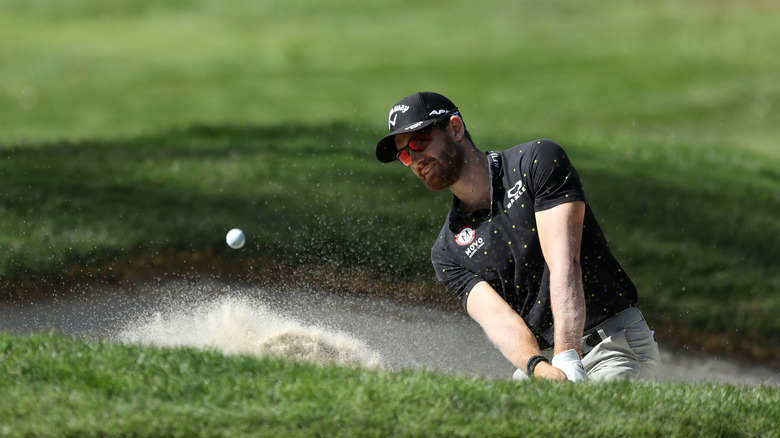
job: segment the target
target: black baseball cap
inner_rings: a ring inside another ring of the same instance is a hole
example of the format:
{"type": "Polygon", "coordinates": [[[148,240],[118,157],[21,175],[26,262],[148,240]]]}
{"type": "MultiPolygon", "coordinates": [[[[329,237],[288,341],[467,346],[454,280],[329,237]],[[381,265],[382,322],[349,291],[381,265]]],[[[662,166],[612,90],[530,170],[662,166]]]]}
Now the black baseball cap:
{"type": "Polygon", "coordinates": [[[402,99],[391,108],[388,118],[389,134],[378,141],[376,149],[376,156],[380,162],[387,163],[394,161],[398,152],[395,145],[394,137],[401,133],[418,131],[441,120],[448,114],[456,114],[459,110],[450,100],[441,94],[430,92],[418,92],[402,99]]]}

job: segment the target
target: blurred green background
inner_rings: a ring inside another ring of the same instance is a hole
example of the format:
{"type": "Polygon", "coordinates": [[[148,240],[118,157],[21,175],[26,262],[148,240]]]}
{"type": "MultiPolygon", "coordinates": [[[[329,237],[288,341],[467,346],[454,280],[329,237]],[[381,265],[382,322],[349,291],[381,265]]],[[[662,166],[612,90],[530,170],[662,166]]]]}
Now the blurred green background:
{"type": "Polygon", "coordinates": [[[640,305],[664,341],[696,351],[717,352],[780,365],[780,269],[780,164],[779,131],[780,73],[778,15],[780,4],[763,1],[552,2],[456,1],[178,1],[0,0],[0,274],[5,296],[21,296],[37,290],[66,289],[86,280],[122,282],[150,271],[158,278],[179,272],[255,281],[281,277],[292,284],[388,293],[398,296],[441,296],[427,256],[451,200],[449,193],[428,193],[402,165],[381,165],[373,158],[375,141],[386,132],[386,113],[395,101],[418,90],[439,91],[458,104],[478,147],[498,150],[543,136],[563,144],[582,175],[589,199],[615,252],[640,288],[640,305]],[[249,246],[238,253],[224,246],[224,232],[236,225],[248,232],[249,246]]]}

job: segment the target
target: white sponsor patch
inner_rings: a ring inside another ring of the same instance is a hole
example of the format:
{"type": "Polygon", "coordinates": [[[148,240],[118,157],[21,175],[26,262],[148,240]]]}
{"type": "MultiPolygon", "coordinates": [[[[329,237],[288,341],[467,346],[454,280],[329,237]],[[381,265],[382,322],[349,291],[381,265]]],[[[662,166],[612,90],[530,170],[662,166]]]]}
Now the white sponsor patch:
{"type": "Polygon", "coordinates": [[[465,251],[466,255],[470,258],[472,258],[474,254],[476,254],[478,250],[484,246],[485,242],[482,238],[478,238],[467,247],[465,251]]]}
{"type": "Polygon", "coordinates": [[[473,240],[475,236],[475,232],[473,228],[469,226],[465,226],[460,230],[459,234],[455,236],[456,243],[461,246],[465,246],[470,244],[473,240]]]}

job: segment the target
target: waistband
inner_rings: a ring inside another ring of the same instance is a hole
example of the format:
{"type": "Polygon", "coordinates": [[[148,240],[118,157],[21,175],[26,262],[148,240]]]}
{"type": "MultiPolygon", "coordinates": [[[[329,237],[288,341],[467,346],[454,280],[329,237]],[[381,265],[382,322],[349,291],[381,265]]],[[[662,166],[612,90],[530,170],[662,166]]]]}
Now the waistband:
{"type": "Polygon", "coordinates": [[[645,320],[640,311],[635,307],[630,307],[617,315],[605,321],[585,332],[582,341],[583,355],[612,334],[618,331],[645,320]]]}

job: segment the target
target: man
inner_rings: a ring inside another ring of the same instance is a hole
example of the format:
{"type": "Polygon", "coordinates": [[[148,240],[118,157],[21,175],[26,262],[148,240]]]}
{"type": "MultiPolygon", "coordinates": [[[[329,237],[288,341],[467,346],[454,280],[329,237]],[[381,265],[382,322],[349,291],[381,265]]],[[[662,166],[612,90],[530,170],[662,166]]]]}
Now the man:
{"type": "Polygon", "coordinates": [[[420,180],[432,190],[450,189],[454,196],[451,210],[430,254],[438,280],[459,299],[470,316],[480,324],[490,339],[517,369],[513,378],[521,380],[531,376],[545,379],[578,381],[653,377],[660,365],[660,356],[651,332],[637,308],[637,289],[611,253],[601,229],[586,200],[577,173],[560,145],[548,140],[536,140],[499,152],[481,152],[476,148],[457,107],[441,94],[425,92],[409,95],[393,106],[389,114],[390,133],[377,143],[376,156],[383,164],[397,160],[409,167],[420,180]]]}

